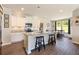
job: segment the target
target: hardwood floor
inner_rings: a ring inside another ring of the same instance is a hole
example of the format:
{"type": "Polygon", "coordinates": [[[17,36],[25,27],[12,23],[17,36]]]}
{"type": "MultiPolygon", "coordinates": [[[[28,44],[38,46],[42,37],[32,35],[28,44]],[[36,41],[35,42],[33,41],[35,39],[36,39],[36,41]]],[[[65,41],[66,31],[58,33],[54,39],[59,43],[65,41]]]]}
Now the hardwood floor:
{"type": "MultiPolygon", "coordinates": [[[[38,50],[32,52],[30,55],[79,55],[79,45],[73,44],[71,40],[67,38],[61,38],[63,39],[58,39],[56,45],[47,45],[45,50],[43,49],[42,48],[40,52],[36,51],[38,50]]],[[[19,42],[19,43],[12,44],[7,46],[2,47],[2,54],[5,55],[26,55],[26,54],[23,48],[23,42],[19,42]]]]}
{"type": "Polygon", "coordinates": [[[2,55],[25,55],[25,52],[23,48],[23,40],[22,42],[14,43],[13,44],[2,47],[2,55]]]}
{"type": "Polygon", "coordinates": [[[79,45],[74,44],[71,42],[72,41],[67,38],[61,38],[63,39],[58,39],[56,45],[51,46],[53,45],[48,45],[46,46],[46,50],[42,49],[40,52],[36,51],[33,51],[32,55],[78,55],[79,53],[79,45]]]}

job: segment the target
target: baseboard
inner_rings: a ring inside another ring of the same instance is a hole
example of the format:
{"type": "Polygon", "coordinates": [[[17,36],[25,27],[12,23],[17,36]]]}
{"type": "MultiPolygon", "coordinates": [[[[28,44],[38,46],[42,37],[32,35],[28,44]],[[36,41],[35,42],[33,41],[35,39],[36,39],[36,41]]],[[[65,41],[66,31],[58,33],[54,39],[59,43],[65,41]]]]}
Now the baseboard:
{"type": "Polygon", "coordinates": [[[79,42],[75,41],[72,41],[72,43],[77,44],[79,44],[79,42]]]}
{"type": "Polygon", "coordinates": [[[10,45],[12,43],[3,43],[2,46],[10,45]]]}
{"type": "Polygon", "coordinates": [[[2,46],[4,46],[16,43],[24,41],[22,40],[20,41],[15,42],[3,43],[2,46]]]}
{"type": "Polygon", "coordinates": [[[15,41],[10,41],[13,43],[22,41],[24,40],[17,40],[15,41]]]}
{"type": "Polygon", "coordinates": [[[11,42],[13,43],[17,43],[22,41],[24,40],[20,40],[16,41],[11,42]]]}

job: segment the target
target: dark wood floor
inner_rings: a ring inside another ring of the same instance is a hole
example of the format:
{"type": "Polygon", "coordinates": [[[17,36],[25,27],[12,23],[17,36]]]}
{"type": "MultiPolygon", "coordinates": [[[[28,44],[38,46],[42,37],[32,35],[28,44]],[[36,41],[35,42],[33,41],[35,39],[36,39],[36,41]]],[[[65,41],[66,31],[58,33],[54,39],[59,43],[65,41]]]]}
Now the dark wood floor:
{"type": "MultiPolygon", "coordinates": [[[[38,51],[34,51],[29,55],[79,55],[79,45],[73,44],[71,40],[67,38],[61,38],[63,39],[58,39],[56,45],[51,46],[53,45],[47,45],[45,51],[43,48],[39,53],[38,51]]],[[[23,48],[23,42],[19,42],[19,43],[9,45],[2,48],[2,54],[5,55],[26,55],[26,54],[23,48]]]]}
{"type": "Polygon", "coordinates": [[[25,55],[25,52],[23,48],[23,40],[22,42],[14,43],[13,44],[2,47],[2,55],[25,55]]]}

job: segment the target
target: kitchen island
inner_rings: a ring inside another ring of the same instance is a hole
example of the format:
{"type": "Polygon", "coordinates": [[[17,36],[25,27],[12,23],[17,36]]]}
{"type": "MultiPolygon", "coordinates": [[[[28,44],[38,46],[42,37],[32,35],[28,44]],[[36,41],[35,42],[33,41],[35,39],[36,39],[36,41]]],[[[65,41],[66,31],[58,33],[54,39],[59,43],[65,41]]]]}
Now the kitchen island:
{"type": "Polygon", "coordinates": [[[48,44],[49,34],[51,33],[43,33],[31,32],[24,32],[24,47],[28,55],[29,54],[30,54],[33,49],[35,49],[35,45],[36,37],[39,36],[44,36],[45,45],[46,44],[48,44]]]}

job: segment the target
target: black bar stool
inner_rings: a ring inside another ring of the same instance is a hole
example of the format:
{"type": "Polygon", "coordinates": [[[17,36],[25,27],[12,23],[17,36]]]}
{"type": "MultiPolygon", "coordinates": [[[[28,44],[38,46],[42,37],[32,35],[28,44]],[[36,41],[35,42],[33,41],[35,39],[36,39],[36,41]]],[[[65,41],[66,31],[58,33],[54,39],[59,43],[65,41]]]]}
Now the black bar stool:
{"type": "Polygon", "coordinates": [[[49,34],[49,37],[48,44],[52,44],[53,46],[53,43],[56,43],[55,34],[49,34]]]}
{"type": "Polygon", "coordinates": [[[37,36],[36,38],[35,47],[35,51],[37,48],[39,52],[42,46],[43,46],[45,50],[45,47],[44,36],[37,36]]]}

